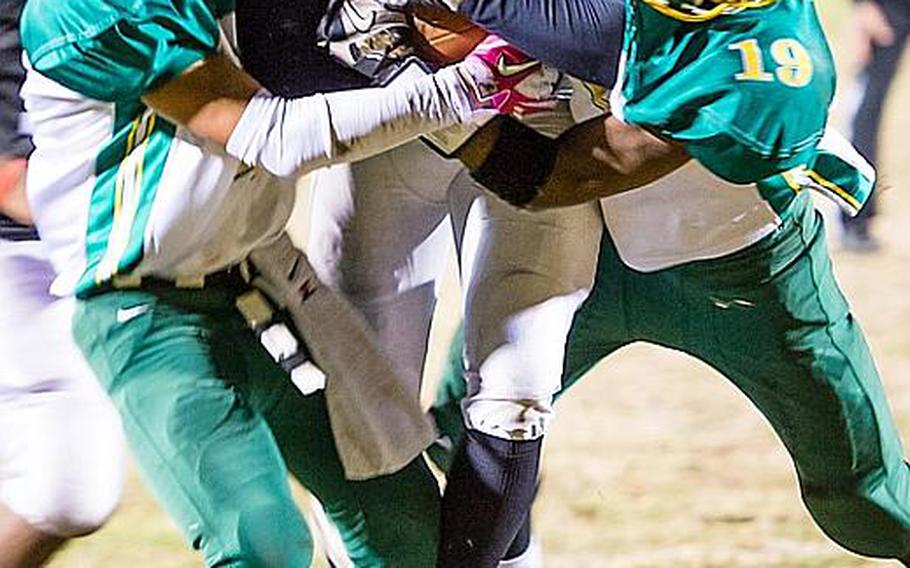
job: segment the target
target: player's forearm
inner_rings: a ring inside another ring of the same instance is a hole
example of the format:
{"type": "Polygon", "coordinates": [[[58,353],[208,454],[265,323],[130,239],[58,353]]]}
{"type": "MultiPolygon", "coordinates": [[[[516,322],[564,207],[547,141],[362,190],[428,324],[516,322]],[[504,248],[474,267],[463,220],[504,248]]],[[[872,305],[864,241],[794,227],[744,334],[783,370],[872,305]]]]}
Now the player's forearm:
{"type": "Polygon", "coordinates": [[[470,121],[474,112],[469,98],[454,69],[446,69],[432,76],[423,77],[415,81],[383,88],[354,90],[294,99],[282,99],[260,94],[252,99],[227,144],[228,153],[248,163],[260,165],[278,176],[298,175],[335,163],[361,160],[430,132],[458,123],[470,121]]]}
{"type": "Polygon", "coordinates": [[[365,89],[292,99],[270,96],[251,78],[223,56],[212,56],[143,98],[151,108],[187,128],[197,137],[225,148],[229,154],[247,163],[260,166],[278,176],[294,176],[335,163],[363,159],[426,133],[472,119],[474,112],[468,91],[454,68],[444,69],[434,75],[380,89],[365,89]]]}
{"type": "Polygon", "coordinates": [[[617,194],[646,185],[677,169],[690,158],[678,145],[660,139],[637,127],[626,125],[610,117],[593,119],[574,127],[555,140],[550,140],[519,125],[497,121],[481,130],[477,136],[459,150],[458,156],[472,172],[476,179],[497,195],[516,206],[535,209],[569,206],[617,194]],[[510,169],[510,164],[522,164],[521,169],[510,169]]]}
{"type": "Polygon", "coordinates": [[[27,163],[25,159],[8,159],[0,156],[0,213],[20,223],[28,225],[33,224],[25,190],[26,171],[27,163]]]}

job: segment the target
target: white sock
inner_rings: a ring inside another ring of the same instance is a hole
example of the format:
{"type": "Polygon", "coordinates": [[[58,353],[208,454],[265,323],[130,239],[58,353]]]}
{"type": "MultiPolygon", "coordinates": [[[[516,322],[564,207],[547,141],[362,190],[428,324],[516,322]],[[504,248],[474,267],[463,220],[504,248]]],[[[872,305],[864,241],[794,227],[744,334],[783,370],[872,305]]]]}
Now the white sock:
{"type": "Polygon", "coordinates": [[[542,568],[543,564],[542,550],[533,536],[532,537],[526,551],[517,557],[507,560],[500,561],[499,568],[542,568]]]}

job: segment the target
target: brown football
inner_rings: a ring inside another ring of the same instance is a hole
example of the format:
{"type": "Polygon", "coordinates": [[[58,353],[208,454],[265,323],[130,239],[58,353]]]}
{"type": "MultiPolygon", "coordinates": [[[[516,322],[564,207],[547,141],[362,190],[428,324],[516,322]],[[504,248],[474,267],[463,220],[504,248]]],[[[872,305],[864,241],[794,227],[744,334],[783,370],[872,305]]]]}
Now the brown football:
{"type": "Polygon", "coordinates": [[[444,65],[460,61],[478,45],[486,37],[487,32],[459,14],[440,8],[422,6],[415,8],[413,15],[415,31],[422,40],[418,45],[422,57],[430,61],[444,65]]]}

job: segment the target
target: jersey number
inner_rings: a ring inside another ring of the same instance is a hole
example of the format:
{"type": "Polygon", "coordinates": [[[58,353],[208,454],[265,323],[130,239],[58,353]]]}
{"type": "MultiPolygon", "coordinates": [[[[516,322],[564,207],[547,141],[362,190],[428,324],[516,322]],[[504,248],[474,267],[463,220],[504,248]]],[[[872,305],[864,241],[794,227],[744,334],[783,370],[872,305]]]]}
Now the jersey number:
{"type": "Polygon", "coordinates": [[[778,39],[771,44],[770,54],[777,66],[774,74],[766,71],[764,63],[764,54],[757,39],[749,39],[737,43],[731,44],[728,49],[739,51],[743,67],[743,71],[735,75],[735,79],[739,81],[747,81],[770,82],[777,80],[785,85],[797,88],[804,87],[811,82],[813,74],[813,65],[810,54],[803,44],[794,39],[778,39]]]}

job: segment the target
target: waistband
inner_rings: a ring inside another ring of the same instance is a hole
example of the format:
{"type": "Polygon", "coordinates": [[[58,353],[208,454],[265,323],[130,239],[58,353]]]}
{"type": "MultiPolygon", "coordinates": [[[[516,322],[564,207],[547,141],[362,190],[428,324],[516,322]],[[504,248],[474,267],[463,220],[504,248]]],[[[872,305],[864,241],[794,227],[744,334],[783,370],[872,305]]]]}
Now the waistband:
{"type": "Polygon", "coordinates": [[[245,264],[228,267],[223,270],[211,273],[203,276],[172,279],[161,278],[154,276],[133,277],[127,276],[115,276],[108,287],[117,290],[145,290],[154,291],[183,290],[187,291],[216,289],[238,291],[248,289],[250,277],[245,264]]]}
{"type": "Polygon", "coordinates": [[[34,226],[23,225],[0,213],[0,239],[12,241],[34,241],[39,240],[39,236],[37,230],[34,226]]]}

